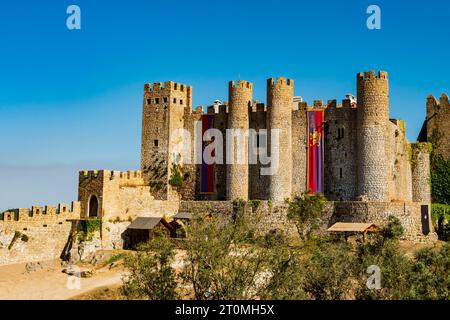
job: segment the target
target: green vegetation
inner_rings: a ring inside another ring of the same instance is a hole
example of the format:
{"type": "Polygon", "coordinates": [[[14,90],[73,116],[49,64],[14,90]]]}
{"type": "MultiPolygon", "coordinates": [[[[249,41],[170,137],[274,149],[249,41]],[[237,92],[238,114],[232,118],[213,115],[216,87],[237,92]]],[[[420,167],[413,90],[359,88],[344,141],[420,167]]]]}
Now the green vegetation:
{"type": "Polygon", "coordinates": [[[431,179],[432,199],[433,203],[447,204],[450,205],[450,160],[446,160],[443,156],[436,151],[439,147],[441,143],[443,135],[439,131],[435,129],[431,134],[430,141],[432,145],[431,158],[431,179]]]}
{"type": "Polygon", "coordinates": [[[440,218],[442,217],[445,219],[450,221],[450,205],[444,204],[432,204],[432,220],[434,224],[437,224],[440,218]]]}
{"type": "Polygon", "coordinates": [[[115,262],[122,260],[123,260],[128,256],[124,253],[119,253],[112,256],[106,261],[105,265],[108,265],[115,262]]]}
{"type": "Polygon", "coordinates": [[[299,196],[295,196],[292,201],[287,200],[288,206],[288,219],[294,223],[301,239],[305,240],[309,239],[314,231],[318,229],[321,217],[323,213],[326,200],[322,194],[318,193],[311,195],[306,193],[299,196]]]}
{"type": "Polygon", "coordinates": [[[171,175],[169,180],[169,184],[174,187],[182,187],[183,185],[184,180],[183,176],[182,171],[179,165],[176,165],[175,162],[172,166],[171,175]]]}
{"type": "Polygon", "coordinates": [[[258,209],[259,205],[260,207],[261,201],[262,200],[249,200],[247,203],[249,208],[251,208],[258,209]]]}
{"type": "Polygon", "coordinates": [[[95,233],[101,231],[102,220],[98,218],[94,219],[80,220],[80,230],[77,235],[77,238],[78,242],[85,241],[90,241],[92,240],[95,233]]]}
{"type": "Polygon", "coordinates": [[[233,213],[235,214],[242,213],[244,210],[246,206],[246,202],[242,199],[239,198],[232,201],[233,209],[233,213]]]}
{"type": "Polygon", "coordinates": [[[321,194],[300,196],[289,202],[289,216],[305,240],[298,245],[292,245],[281,231],[274,231],[262,236],[258,231],[257,224],[258,218],[254,214],[244,213],[242,200],[234,201],[234,212],[233,217],[197,215],[187,227],[187,237],[177,244],[182,253],[182,261],[175,266],[175,244],[163,233],[140,248],[136,254],[127,258],[126,264],[130,271],[130,277],[124,282],[123,293],[129,299],[185,299],[208,300],[270,299],[318,299],[322,300],[351,299],[450,299],[450,280],[448,273],[450,262],[450,243],[439,249],[421,249],[411,258],[399,249],[399,240],[402,236],[403,229],[398,218],[390,217],[381,231],[368,236],[366,242],[348,243],[335,237],[319,236],[311,232],[320,219],[325,200],[321,194]],[[369,289],[367,285],[372,274],[367,271],[374,267],[380,272],[380,288],[369,289]]]}
{"type": "Polygon", "coordinates": [[[138,249],[136,255],[129,255],[125,260],[125,265],[131,273],[124,281],[124,285],[122,288],[123,295],[129,299],[169,300],[173,300],[178,298],[176,291],[176,275],[175,271],[171,266],[174,256],[174,249],[172,244],[165,233],[161,232],[148,243],[141,245],[138,249]]]}
{"type": "Polygon", "coordinates": [[[434,225],[437,230],[438,235],[441,240],[448,241],[450,240],[450,205],[444,204],[432,204],[432,220],[434,225]]]}

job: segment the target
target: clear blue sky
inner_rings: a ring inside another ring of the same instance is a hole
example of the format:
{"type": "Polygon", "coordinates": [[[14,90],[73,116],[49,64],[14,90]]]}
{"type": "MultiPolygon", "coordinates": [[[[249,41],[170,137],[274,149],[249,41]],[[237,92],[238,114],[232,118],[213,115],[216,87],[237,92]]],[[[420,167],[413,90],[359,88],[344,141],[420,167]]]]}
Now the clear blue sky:
{"type": "Polygon", "coordinates": [[[391,117],[406,119],[409,140],[415,140],[424,117],[426,96],[450,91],[449,34],[450,3],[444,0],[412,1],[319,0],[313,1],[194,1],[162,1],[137,0],[119,1],[83,0],[61,1],[28,1],[2,1],[0,7],[0,209],[69,201],[77,198],[77,171],[81,169],[138,169],[139,165],[141,102],[144,83],[171,80],[194,85],[194,105],[208,105],[215,99],[227,99],[227,81],[239,78],[253,81],[255,89],[255,98],[265,101],[265,79],[274,76],[287,76],[296,80],[296,93],[310,102],[315,99],[341,99],[348,92],[355,93],[355,74],[360,71],[382,69],[389,72],[391,88],[391,117]],[[372,32],[366,28],[366,8],[371,4],[380,5],[382,12],[382,30],[372,32]],[[69,31],[66,27],[66,8],[71,4],[80,5],[82,15],[82,31],[69,31]]]}

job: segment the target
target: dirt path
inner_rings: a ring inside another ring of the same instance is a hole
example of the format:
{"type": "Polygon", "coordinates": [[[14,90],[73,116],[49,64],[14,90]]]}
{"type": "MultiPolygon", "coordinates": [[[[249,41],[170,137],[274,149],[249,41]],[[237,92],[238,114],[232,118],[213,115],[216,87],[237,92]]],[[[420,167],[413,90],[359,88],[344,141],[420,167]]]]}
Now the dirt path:
{"type": "Polygon", "coordinates": [[[46,262],[44,269],[31,272],[27,272],[25,268],[25,264],[20,264],[5,266],[0,266],[0,300],[13,300],[17,299],[32,300],[65,300],[104,286],[112,286],[120,284],[122,276],[124,272],[122,269],[117,269],[107,270],[109,269],[98,270],[91,278],[80,278],[70,277],[66,274],[62,272],[62,268],[59,260],[46,262]],[[79,279],[79,289],[75,281],[79,279]]]}

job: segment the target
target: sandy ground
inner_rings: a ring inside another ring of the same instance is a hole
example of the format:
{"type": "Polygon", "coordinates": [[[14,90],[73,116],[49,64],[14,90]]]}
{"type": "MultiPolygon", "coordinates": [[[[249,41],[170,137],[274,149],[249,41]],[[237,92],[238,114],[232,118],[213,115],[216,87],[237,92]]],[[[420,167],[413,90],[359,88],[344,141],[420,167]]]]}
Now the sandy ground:
{"type": "Polygon", "coordinates": [[[59,260],[46,262],[44,269],[31,272],[27,272],[25,268],[26,263],[6,266],[0,266],[0,300],[62,300],[69,299],[88,292],[100,287],[120,285],[123,273],[123,269],[116,269],[108,270],[108,268],[97,270],[93,276],[89,278],[78,278],[69,276],[62,272],[62,268],[59,260]]]}

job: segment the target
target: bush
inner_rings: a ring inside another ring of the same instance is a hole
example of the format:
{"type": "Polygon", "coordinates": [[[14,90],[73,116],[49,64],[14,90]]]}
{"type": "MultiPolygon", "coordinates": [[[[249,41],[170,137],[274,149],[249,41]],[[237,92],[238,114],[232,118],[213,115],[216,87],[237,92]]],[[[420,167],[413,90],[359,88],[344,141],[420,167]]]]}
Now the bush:
{"type": "Polygon", "coordinates": [[[308,194],[304,194],[300,196],[295,196],[292,201],[287,200],[288,206],[289,204],[287,216],[289,220],[293,221],[302,240],[307,240],[311,235],[314,230],[318,229],[321,217],[322,217],[326,200],[324,196],[320,192],[312,195],[308,194]]]}
{"type": "Polygon", "coordinates": [[[87,241],[91,241],[95,232],[101,232],[102,220],[98,218],[99,219],[94,219],[80,220],[80,229],[77,235],[77,238],[78,242],[87,241]]]}
{"type": "Polygon", "coordinates": [[[446,244],[438,251],[428,248],[423,249],[417,252],[415,256],[415,260],[413,266],[412,289],[410,290],[412,299],[425,299],[446,300],[450,300],[450,278],[448,274],[450,266],[450,245],[446,244]]]}
{"type": "Polygon", "coordinates": [[[182,187],[184,181],[180,166],[175,164],[172,165],[171,175],[169,180],[169,184],[174,187],[182,187]]]}
{"type": "Polygon", "coordinates": [[[392,240],[396,240],[400,239],[403,235],[404,233],[404,229],[400,221],[397,217],[393,216],[389,216],[387,224],[381,229],[381,234],[384,238],[385,240],[387,239],[392,240]]]}
{"type": "Polygon", "coordinates": [[[310,298],[321,300],[333,300],[348,299],[352,288],[352,283],[351,279],[354,259],[350,245],[344,242],[336,242],[320,241],[314,243],[303,262],[304,266],[303,275],[304,273],[303,287],[304,291],[309,294],[310,298]]]}
{"type": "Polygon", "coordinates": [[[196,300],[214,299],[248,299],[254,297],[256,288],[255,275],[262,271],[267,255],[265,250],[260,250],[254,245],[250,246],[246,245],[254,239],[254,228],[253,221],[241,214],[237,213],[234,219],[225,220],[215,216],[205,218],[197,217],[188,225],[187,237],[183,244],[186,253],[185,266],[181,275],[184,283],[191,287],[196,300]]]}
{"type": "Polygon", "coordinates": [[[446,241],[450,240],[450,205],[442,204],[432,204],[432,220],[437,230],[438,235],[440,239],[446,241]]]}
{"type": "Polygon", "coordinates": [[[174,249],[173,245],[168,237],[165,233],[155,231],[155,237],[149,242],[138,247],[138,252],[134,255],[130,255],[125,258],[125,265],[131,273],[124,281],[122,289],[123,294],[129,299],[169,300],[173,300],[178,298],[175,290],[177,285],[176,280],[176,274],[171,265],[174,257],[174,249]]]}

